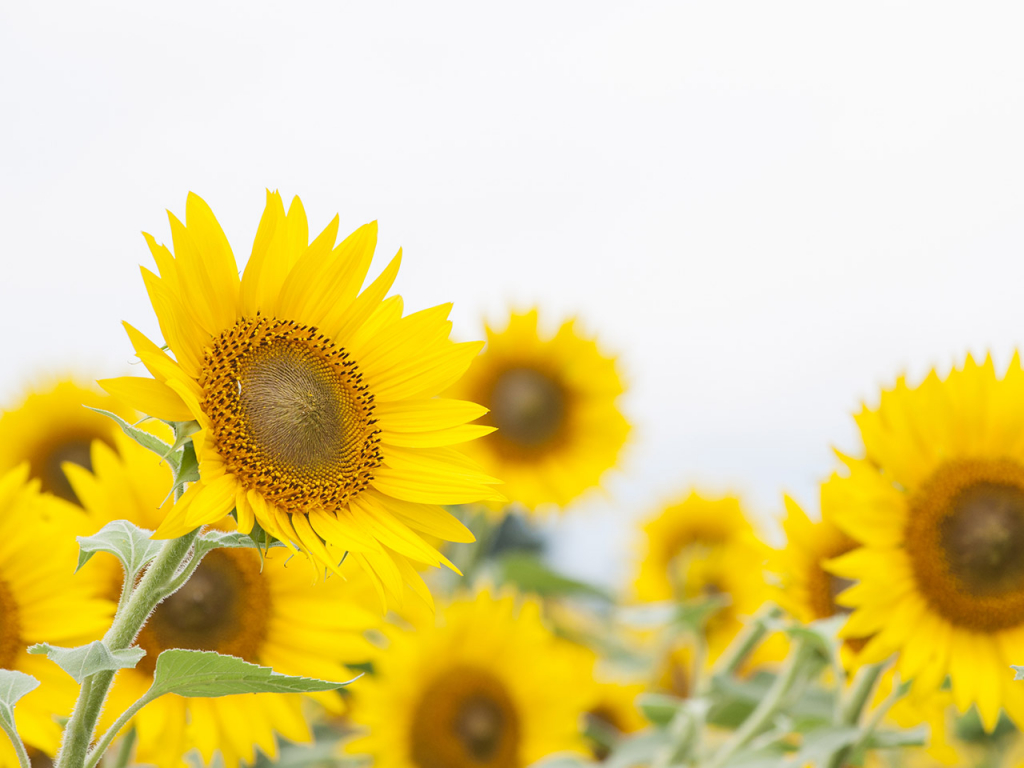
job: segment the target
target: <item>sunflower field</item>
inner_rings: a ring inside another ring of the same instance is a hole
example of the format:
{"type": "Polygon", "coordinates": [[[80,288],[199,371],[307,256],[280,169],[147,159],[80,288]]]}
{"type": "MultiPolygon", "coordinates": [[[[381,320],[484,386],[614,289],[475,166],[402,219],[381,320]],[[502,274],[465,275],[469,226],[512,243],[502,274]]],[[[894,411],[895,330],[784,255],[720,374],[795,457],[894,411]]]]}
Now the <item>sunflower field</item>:
{"type": "Polygon", "coordinates": [[[27,393],[0,416],[0,717],[3,766],[74,768],[181,765],[418,768],[847,766],[1018,765],[1024,758],[1024,682],[1014,681],[1024,652],[1024,370],[1016,355],[1005,369],[967,355],[959,366],[912,382],[900,377],[854,418],[861,450],[839,454],[811,512],[785,497],[784,542],[772,544],[738,499],[687,487],[643,524],[631,581],[610,588],[569,578],[544,559],[542,522],[599,489],[633,437],[619,403],[626,386],[618,361],[570,320],[547,333],[539,309],[511,313],[476,342],[453,339],[449,305],[407,308],[393,288],[402,252],[368,280],[377,242],[376,222],[339,237],[339,218],[311,233],[302,202],[270,191],[247,258],[240,261],[209,206],[190,193],[182,219],[169,215],[170,244],[145,234],[152,261],[141,273],[162,336],[154,340],[123,324],[141,375],[86,381],[58,379],[27,393]]]}

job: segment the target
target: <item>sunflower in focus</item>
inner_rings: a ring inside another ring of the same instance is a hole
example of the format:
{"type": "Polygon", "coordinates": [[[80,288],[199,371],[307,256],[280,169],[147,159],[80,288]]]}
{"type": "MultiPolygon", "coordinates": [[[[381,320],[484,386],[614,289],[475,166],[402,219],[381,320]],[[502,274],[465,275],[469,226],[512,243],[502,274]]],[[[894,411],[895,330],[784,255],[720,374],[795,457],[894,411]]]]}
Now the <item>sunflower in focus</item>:
{"type": "MultiPolygon", "coordinates": [[[[709,660],[714,660],[729,643],[743,625],[743,618],[753,614],[770,596],[763,571],[769,550],[756,536],[737,499],[731,496],[710,500],[692,492],[682,501],[668,506],[644,526],[646,548],[635,583],[636,594],[640,601],[692,600],[704,597],[725,596],[729,602],[709,620],[707,627],[709,660]]],[[[673,658],[664,660],[669,666],[658,675],[663,682],[670,681],[672,690],[679,689],[678,672],[672,670],[673,658]]],[[[761,647],[773,658],[779,653],[771,642],[761,647]]]]}
{"type": "Polygon", "coordinates": [[[914,680],[914,692],[919,698],[934,692],[948,679],[954,703],[961,712],[976,704],[985,730],[996,728],[1001,706],[1018,725],[1024,725],[1024,687],[1014,681],[1008,665],[1019,662],[1024,644],[1024,497],[1024,372],[1016,355],[1003,376],[998,376],[989,357],[980,366],[970,357],[943,380],[933,371],[919,386],[911,389],[901,377],[894,389],[883,391],[877,410],[864,409],[856,418],[864,444],[864,458],[844,458],[848,472],[833,476],[823,489],[822,504],[837,524],[862,545],[828,565],[837,576],[859,582],[837,598],[854,610],[843,631],[844,636],[870,638],[857,660],[864,663],[879,661],[897,652],[901,677],[914,680]]]}
{"type": "Polygon", "coordinates": [[[376,656],[373,677],[361,681],[354,692],[353,722],[368,729],[368,734],[347,745],[347,752],[372,754],[377,768],[523,768],[546,756],[567,750],[582,751],[581,718],[595,703],[592,652],[554,636],[542,621],[538,602],[509,595],[494,597],[484,591],[478,597],[454,602],[439,614],[436,626],[420,626],[416,632],[391,632],[391,645],[376,656]]]}
{"type": "Polygon", "coordinates": [[[346,551],[374,576],[382,600],[400,595],[403,581],[422,583],[409,560],[433,566],[450,564],[421,534],[451,541],[472,541],[472,535],[440,505],[503,499],[491,486],[496,483],[453,447],[489,433],[490,427],[467,424],[485,411],[474,403],[436,397],[463,374],[483,344],[450,342],[449,304],[404,316],[401,296],[386,298],[399,268],[401,251],[361,293],[376,245],[376,223],[365,225],[337,245],[338,217],[310,244],[305,211],[296,197],[286,213],[280,194],[270,193],[242,278],[228,241],[208,206],[193,193],[187,197],[185,224],[169,214],[174,253],[146,236],[160,276],[143,268],[143,277],[171,357],[131,326],[126,326],[138,356],[154,378],[119,378],[101,382],[105,389],[148,414],[164,420],[196,420],[201,430],[193,437],[202,479],[191,486],[158,528],[157,538],[172,538],[220,520],[234,508],[241,531],[250,532],[256,523],[277,539],[306,553],[319,568],[336,571],[346,551]]]}
{"type": "Polygon", "coordinates": [[[134,415],[110,396],[69,379],[62,379],[47,387],[40,387],[28,392],[17,406],[0,414],[0,473],[10,470],[24,462],[29,462],[31,476],[39,480],[44,491],[73,502],[78,502],[61,467],[66,461],[89,467],[90,444],[97,439],[111,445],[119,428],[112,420],[89,409],[94,408],[114,412],[129,420],[134,415]]]}
{"type": "MultiPolygon", "coordinates": [[[[354,676],[341,665],[365,661],[372,651],[362,632],[381,623],[367,590],[352,592],[348,584],[336,576],[314,586],[303,569],[285,566],[289,553],[279,548],[269,549],[262,560],[255,549],[217,549],[207,554],[186,585],[158,606],[136,641],[147,653],[135,668],[120,670],[104,715],[106,728],[150,687],[157,656],[165,649],[213,650],[285,673],[331,680],[345,680],[354,676]]],[[[181,766],[186,752],[197,747],[207,765],[218,751],[229,768],[254,760],[256,746],[272,759],[277,755],[275,732],[295,742],[312,740],[302,709],[302,695],[260,694],[204,699],[167,695],[146,706],[133,720],[137,733],[137,760],[163,767],[181,766]]],[[[124,436],[117,436],[114,450],[99,440],[92,447],[92,473],[80,467],[69,467],[69,477],[89,516],[94,531],[114,519],[124,519],[145,528],[161,521],[171,503],[166,498],[173,479],[165,461],[124,436]]],[[[116,558],[99,552],[83,570],[103,578],[106,593],[117,598],[124,579],[116,558]]],[[[342,703],[336,693],[312,695],[336,712],[342,703]]]]}
{"type": "Polygon", "coordinates": [[[603,474],[614,466],[631,428],[616,403],[624,388],[614,359],[602,355],[595,341],[579,336],[572,320],[564,323],[552,338],[542,338],[538,329],[538,312],[534,310],[524,314],[513,314],[504,332],[487,329],[487,348],[452,391],[452,396],[484,404],[489,410],[480,422],[498,430],[467,448],[487,470],[504,481],[508,498],[532,510],[547,503],[564,507],[586,491],[599,485],[603,474]]]}
{"type": "MultiPolygon", "coordinates": [[[[34,754],[54,756],[60,743],[61,729],[53,717],[69,717],[78,689],[72,678],[46,657],[27,654],[26,647],[42,641],[71,648],[100,638],[112,619],[114,604],[102,597],[102,582],[88,575],[74,575],[79,552],[74,535],[86,533],[86,520],[79,509],[58,498],[39,493],[39,480],[29,480],[29,466],[25,464],[0,476],[0,662],[0,668],[20,671],[35,677],[42,684],[17,703],[15,710],[16,729],[34,754]]],[[[0,739],[0,766],[18,766],[18,760],[8,738],[0,739]]]]}

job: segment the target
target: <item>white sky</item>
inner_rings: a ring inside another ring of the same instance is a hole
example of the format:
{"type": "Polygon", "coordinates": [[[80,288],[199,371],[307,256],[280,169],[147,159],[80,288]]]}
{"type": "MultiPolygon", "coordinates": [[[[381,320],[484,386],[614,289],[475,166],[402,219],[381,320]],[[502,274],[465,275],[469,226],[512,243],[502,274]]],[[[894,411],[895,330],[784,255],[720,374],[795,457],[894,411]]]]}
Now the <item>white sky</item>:
{"type": "Polygon", "coordinates": [[[120,372],[132,355],[119,320],[157,331],[136,266],[150,261],[140,229],[169,241],[164,207],[182,214],[189,189],[207,198],[244,260],[261,211],[265,186],[301,195],[316,226],[339,212],[346,232],[375,217],[381,221],[380,264],[402,244],[406,257],[397,286],[411,309],[454,300],[456,328],[464,338],[479,336],[481,316],[500,318],[508,305],[540,304],[552,322],[574,312],[621,357],[633,387],[625,405],[637,426],[634,445],[608,496],[557,523],[557,558],[571,571],[604,580],[626,572],[633,520],[691,485],[740,492],[758,516],[778,514],[782,489],[816,507],[816,484],[832,467],[830,446],[856,447],[850,412],[905,370],[913,375],[989,349],[1004,362],[1024,334],[1024,52],[1020,5],[966,3],[530,3],[498,4],[8,3],[0,4],[0,394],[9,399],[43,372],[72,369],[97,376],[120,372]]]}

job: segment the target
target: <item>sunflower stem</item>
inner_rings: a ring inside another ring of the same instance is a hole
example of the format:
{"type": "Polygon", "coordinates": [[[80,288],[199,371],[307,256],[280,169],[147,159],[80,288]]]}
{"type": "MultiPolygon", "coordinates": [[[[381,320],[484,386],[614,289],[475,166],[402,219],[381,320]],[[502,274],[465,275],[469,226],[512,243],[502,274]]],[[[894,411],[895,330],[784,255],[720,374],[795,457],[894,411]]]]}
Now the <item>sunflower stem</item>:
{"type": "MultiPolygon", "coordinates": [[[[873,712],[854,743],[838,749],[831,754],[825,764],[826,768],[840,768],[847,763],[848,759],[854,755],[866,745],[892,707],[906,692],[909,686],[905,684],[901,684],[898,679],[893,679],[893,688],[889,695],[873,712]]],[[[874,682],[876,684],[881,673],[888,666],[887,662],[870,666],[879,668],[874,674],[874,682]]],[[[864,705],[862,704],[856,718],[848,725],[856,725],[859,721],[864,705]]],[[[869,694],[874,691],[875,687],[874,683],[866,688],[869,694]]],[[[869,698],[865,695],[864,702],[869,698]]]]}
{"type": "Polygon", "coordinates": [[[783,666],[768,692],[742,724],[714,755],[707,764],[707,768],[721,768],[743,747],[766,728],[794,685],[800,677],[801,668],[806,657],[808,648],[801,638],[794,642],[793,647],[783,666]]]}
{"type": "Polygon", "coordinates": [[[888,665],[887,661],[864,666],[857,671],[852,682],[848,694],[839,701],[836,712],[835,719],[835,725],[856,725],[868,701],[873,693],[883,671],[888,665]]]}
{"type": "Polygon", "coordinates": [[[9,725],[5,718],[0,718],[0,726],[8,737],[16,753],[20,768],[31,768],[31,762],[26,749],[22,740],[16,729],[11,725],[9,725]]]}
{"type": "Polygon", "coordinates": [[[769,624],[782,615],[782,610],[777,606],[771,603],[766,603],[754,615],[749,623],[747,623],[725,650],[714,665],[709,679],[719,675],[730,676],[736,673],[742,665],[767,635],[769,631],[769,624]]]}
{"type": "MultiPolygon", "coordinates": [[[[116,613],[111,627],[103,638],[104,643],[113,651],[129,648],[157,605],[174,591],[169,589],[178,572],[189,556],[199,533],[197,529],[179,538],[168,540],[150,565],[127,601],[116,613]]],[[[115,671],[104,671],[86,678],[65,730],[63,742],[55,762],[55,768],[84,768],[99,717],[115,675],[115,671]]]]}
{"type": "MultiPolygon", "coordinates": [[[[118,750],[113,763],[112,768],[126,768],[130,763],[134,747],[137,740],[137,731],[133,726],[125,735],[119,746],[118,750]]],[[[96,749],[101,749],[99,744],[96,749]]]]}

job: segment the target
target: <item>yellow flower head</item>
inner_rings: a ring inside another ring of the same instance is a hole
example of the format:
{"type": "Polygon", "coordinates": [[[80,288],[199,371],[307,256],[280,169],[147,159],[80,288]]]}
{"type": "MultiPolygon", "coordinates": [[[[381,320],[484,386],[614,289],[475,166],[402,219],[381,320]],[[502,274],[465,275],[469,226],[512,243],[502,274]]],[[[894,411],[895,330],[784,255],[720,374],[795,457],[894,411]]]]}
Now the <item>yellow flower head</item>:
{"type": "Polygon", "coordinates": [[[305,211],[296,197],[286,213],[280,194],[271,192],[242,278],[230,247],[210,208],[193,193],[187,199],[185,224],[170,214],[174,253],[146,235],[160,274],[142,273],[171,357],[133,328],[126,326],[137,353],[153,377],[105,380],[102,386],[144,412],[165,420],[197,420],[201,428],[194,438],[202,480],[192,485],[157,530],[158,538],[176,537],[236,510],[239,528],[248,533],[257,521],[270,534],[305,553],[322,568],[336,570],[345,552],[375,575],[382,599],[400,594],[403,582],[420,582],[408,559],[434,566],[450,563],[421,537],[421,532],[452,541],[472,541],[472,535],[439,505],[502,499],[490,486],[498,482],[482,473],[452,446],[489,433],[488,427],[467,424],[485,411],[476,404],[436,397],[462,375],[483,344],[450,342],[449,304],[404,316],[401,297],[385,298],[396,276],[401,254],[361,293],[376,244],[377,224],[366,224],[336,246],[338,217],[310,244],[305,211]]]}
{"type": "Polygon", "coordinates": [[[588,490],[599,486],[603,474],[614,466],[629,434],[629,425],[615,403],[624,390],[614,359],[601,355],[596,342],[579,336],[572,321],[566,322],[552,338],[542,338],[538,329],[538,313],[535,309],[525,314],[513,314],[504,332],[487,329],[487,348],[451,393],[455,396],[482,403],[490,410],[481,422],[498,430],[467,447],[486,469],[506,483],[502,489],[509,498],[532,510],[546,504],[565,506],[588,490]]]}
{"type": "Polygon", "coordinates": [[[714,658],[725,648],[742,626],[742,618],[753,614],[770,595],[764,576],[764,566],[768,556],[768,548],[758,540],[737,499],[731,496],[709,500],[692,492],[682,502],[670,505],[645,525],[646,549],[635,583],[636,596],[642,601],[687,600],[720,595],[727,597],[730,603],[710,619],[707,629],[710,657],[714,658]]]}
{"type": "Polygon", "coordinates": [[[899,652],[898,667],[904,679],[914,679],[918,696],[929,694],[949,679],[954,702],[962,712],[975,703],[987,730],[995,727],[1002,706],[1017,723],[1024,726],[1024,686],[1014,682],[1010,664],[1019,664],[1024,643],[1024,450],[1024,372],[1016,355],[1003,377],[998,377],[990,358],[980,365],[968,356],[964,367],[941,380],[933,371],[920,386],[912,388],[901,378],[894,389],[883,392],[878,410],[864,409],[857,419],[864,445],[864,459],[845,459],[848,472],[835,476],[823,487],[822,508],[862,546],[829,565],[837,576],[859,582],[839,596],[839,602],[855,609],[843,631],[847,637],[871,637],[858,659],[866,664],[899,652]]]}
{"type": "Polygon", "coordinates": [[[820,521],[812,521],[793,499],[786,495],[785,502],[788,517],[782,522],[787,538],[786,547],[775,556],[775,566],[781,583],[777,601],[798,620],[807,623],[844,613],[848,610],[836,603],[837,596],[851,585],[850,581],[836,576],[828,571],[826,565],[829,561],[854,549],[858,543],[844,532],[825,514],[820,521]]]}
{"type": "Polygon", "coordinates": [[[595,702],[592,679],[594,658],[588,650],[555,637],[542,622],[538,603],[508,595],[496,598],[485,592],[473,599],[458,600],[439,613],[436,626],[420,626],[416,632],[392,632],[390,645],[375,658],[373,675],[354,688],[353,721],[369,729],[368,735],[349,745],[349,751],[371,753],[378,768],[524,768],[545,756],[561,751],[583,749],[580,726],[582,716],[595,702]]]}
{"type": "Polygon", "coordinates": [[[86,406],[114,412],[129,420],[133,415],[108,395],[69,379],[61,379],[51,385],[38,387],[27,393],[21,403],[0,415],[0,473],[9,471],[23,462],[29,462],[31,476],[40,480],[43,490],[70,501],[77,501],[61,467],[67,461],[88,467],[90,444],[98,438],[110,445],[119,429],[111,419],[89,410],[86,406]]]}
{"type": "MultiPolygon", "coordinates": [[[[353,592],[338,576],[313,585],[305,568],[287,567],[288,551],[271,548],[263,561],[254,549],[219,549],[207,554],[189,581],[156,609],[136,641],[147,653],[136,668],[119,671],[105,714],[105,727],[148,689],[158,654],[170,647],[218,651],[289,674],[344,681],[354,676],[341,664],[365,661],[372,649],[361,633],[381,622],[379,612],[369,605],[367,590],[353,592]]],[[[311,737],[301,709],[301,697],[277,693],[202,699],[165,696],[147,706],[133,720],[138,735],[137,760],[167,768],[183,765],[185,753],[197,747],[208,764],[218,750],[229,768],[254,760],[255,746],[271,757],[276,756],[275,732],[293,741],[309,741],[311,737]]],[[[98,440],[92,447],[93,473],[71,466],[69,476],[89,515],[93,532],[114,519],[124,519],[144,528],[160,522],[170,502],[166,501],[172,478],[165,461],[120,435],[113,450],[98,440]]],[[[114,557],[99,553],[82,570],[103,578],[107,595],[118,595],[124,577],[114,557]]],[[[336,693],[315,696],[334,709],[341,705],[336,693]]]]}
{"type": "MultiPolygon", "coordinates": [[[[79,553],[75,537],[87,533],[87,520],[79,509],[53,496],[38,493],[38,480],[28,481],[29,468],[27,464],[0,476],[0,668],[22,671],[38,679],[42,684],[18,703],[14,713],[19,733],[28,746],[53,757],[59,745],[61,732],[54,716],[68,717],[78,690],[72,678],[44,656],[29,655],[25,648],[40,641],[71,648],[100,638],[111,622],[114,604],[102,598],[102,583],[89,574],[74,573],[79,553]]],[[[8,739],[0,739],[0,766],[16,766],[18,761],[8,739]]]]}

